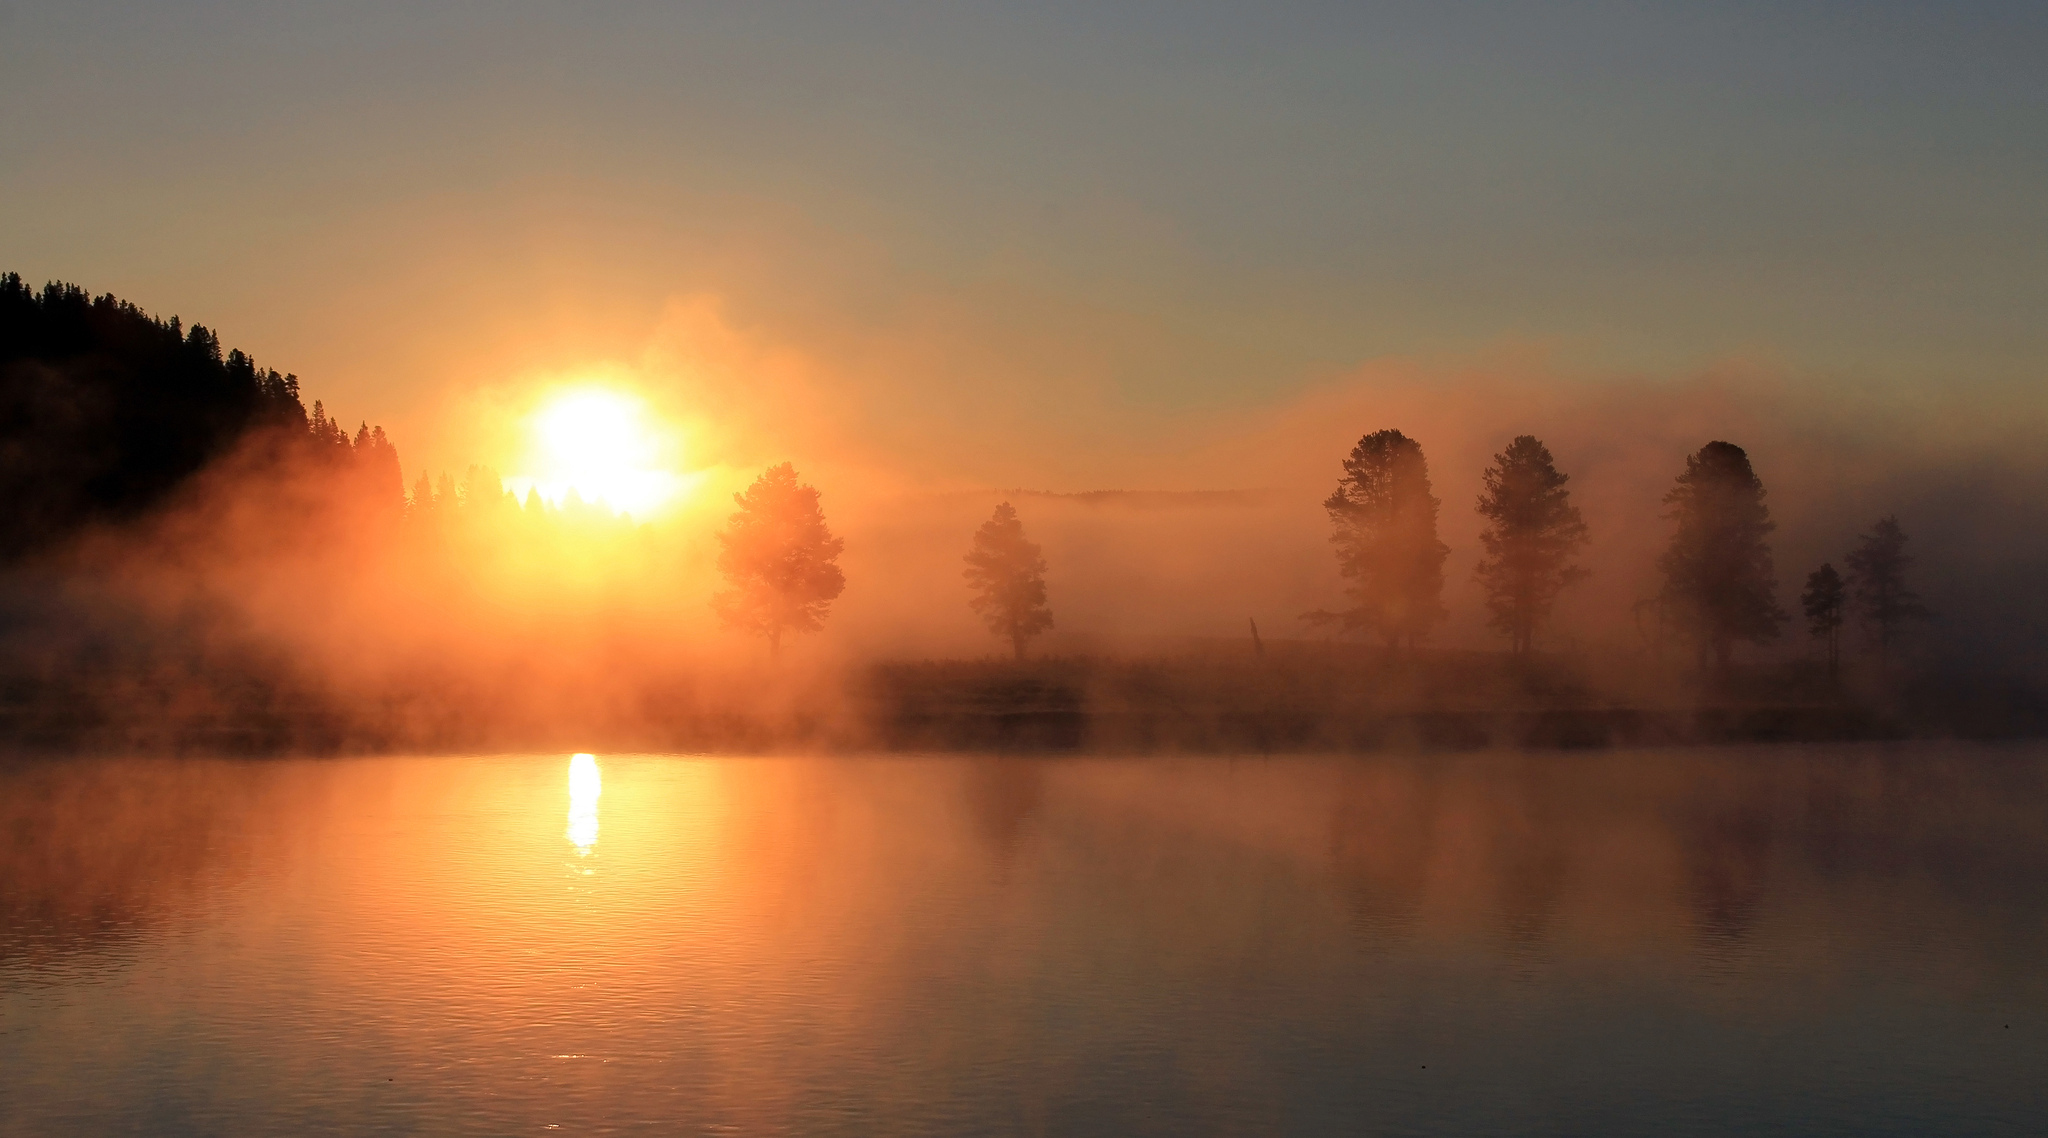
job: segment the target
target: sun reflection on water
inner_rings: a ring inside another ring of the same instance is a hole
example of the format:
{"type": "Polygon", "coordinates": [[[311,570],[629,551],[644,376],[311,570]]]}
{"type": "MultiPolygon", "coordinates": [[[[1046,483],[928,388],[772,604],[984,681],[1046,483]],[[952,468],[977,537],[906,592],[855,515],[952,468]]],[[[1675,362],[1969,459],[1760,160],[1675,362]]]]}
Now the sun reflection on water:
{"type": "Polygon", "coordinates": [[[598,838],[598,800],[602,792],[601,772],[593,754],[579,753],[571,757],[568,774],[569,804],[565,839],[577,847],[578,856],[586,856],[598,838]]]}

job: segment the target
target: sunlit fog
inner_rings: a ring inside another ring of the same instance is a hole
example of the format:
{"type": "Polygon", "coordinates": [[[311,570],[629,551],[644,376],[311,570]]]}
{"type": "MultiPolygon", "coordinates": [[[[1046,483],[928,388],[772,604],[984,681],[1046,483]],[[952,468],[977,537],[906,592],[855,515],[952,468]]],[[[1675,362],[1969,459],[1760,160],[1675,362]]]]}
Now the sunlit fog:
{"type": "Polygon", "coordinates": [[[1739,5],[954,3],[242,4],[0,0],[0,1058],[0,1138],[349,1134],[2048,1134],[2048,91],[2048,6],[2016,3],[1739,5]]]}

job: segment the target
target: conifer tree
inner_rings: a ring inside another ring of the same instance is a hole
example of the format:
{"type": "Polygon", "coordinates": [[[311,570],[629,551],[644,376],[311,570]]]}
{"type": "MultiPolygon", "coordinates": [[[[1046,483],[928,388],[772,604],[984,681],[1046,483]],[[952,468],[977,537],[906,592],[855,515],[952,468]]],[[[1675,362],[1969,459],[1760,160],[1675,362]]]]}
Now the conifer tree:
{"type": "Polygon", "coordinates": [[[1764,502],[1766,492],[1742,447],[1714,440],[1686,459],[1686,468],[1664,500],[1669,508],[1664,516],[1677,524],[1670,545],[1658,562],[1665,576],[1663,596],[1668,611],[1693,635],[1703,657],[1725,675],[1735,641],[1766,642],[1775,639],[1786,616],[1775,600],[1776,579],[1767,537],[1776,527],[1764,502]]]}
{"type": "Polygon", "coordinates": [[[1809,633],[1814,639],[1822,641],[1826,647],[1828,676],[1831,682],[1838,677],[1840,632],[1844,622],[1847,596],[1845,582],[1830,563],[1825,563],[1809,575],[1801,599],[1809,633]]]}
{"type": "Polygon", "coordinates": [[[403,515],[407,506],[407,498],[396,447],[390,442],[381,426],[371,427],[365,422],[360,425],[349,452],[351,469],[349,475],[359,500],[368,505],[380,516],[388,518],[403,515]]]}
{"type": "Polygon", "coordinates": [[[1486,589],[1493,627],[1511,636],[1511,651],[1518,656],[1529,653],[1535,630],[1547,619],[1561,589],[1589,575],[1570,560],[1589,538],[1587,528],[1565,485],[1569,476],[1556,471],[1550,451],[1536,438],[1526,435],[1515,438],[1483,474],[1485,491],[1478,500],[1477,511],[1491,523],[1480,535],[1488,556],[1475,570],[1486,589]]]}
{"type": "Polygon", "coordinates": [[[830,533],[820,506],[820,494],[813,486],[799,484],[791,463],[768,468],[745,492],[733,495],[738,508],[718,537],[722,549],[716,563],[730,586],[713,598],[713,607],[728,625],[768,639],[772,655],[777,657],[784,632],[809,632],[821,628],[831,603],[844,589],[844,575],[836,563],[844,542],[830,533]]]}
{"type": "Polygon", "coordinates": [[[1879,519],[1868,534],[1861,535],[1858,547],[1847,556],[1852,604],[1878,654],[1880,675],[1887,669],[1891,650],[1907,621],[1928,619],[1931,614],[1916,592],[1906,586],[1905,571],[1914,559],[1905,551],[1908,539],[1894,514],[1879,519]]]}
{"type": "Polygon", "coordinates": [[[1028,639],[1054,626],[1044,579],[1046,565],[1039,546],[1027,540],[1016,511],[1008,501],[997,505],[991,518],[976,531],[966,558],[964,576],[973,592],[969,606],[980,615],[992,633],[1010,640],[1018,660],[1023,659],[1028,639]]]}
{"type": "Polygon", "coordinates": [[[1352,608],[1336,612],[1317,610],[1301,617],[1314,625],[1334,626],[1345,632],[1365,630],[1378,633],[1389,647],[1418,644],[1446,615],[1442,605],[1443,565],[1449,549],[1437,538],[1438,499],[1433,496],[1426,460],[1419,445],[1397,430],[1382,430],[1363,437],[1343,463],[1344,475],[1324,505],[1333,525],[1332,541],[1352,608]]]}
{"type": "Polygon", "coordinates": [[[432,515],[436,505],[433,483],[428,474],[423,470],[414,485],[411,497],[409,516],[425,519],[432,515]]]}
{"type": "Polygon", "coordinates": [[[12,273],[0,274],[0,563],[62,542],[84,525],[130,520],[160,505],[185,480],[243,446],[250,462],[302,464],[324,484],[393,514],[405,509],[406,496],[394,450],[379,430],[367,452],[360,432],[353,441],[319,401],[307,413],[297,376],[261,367],[243,350],[224,350],[218,336],[203,325],[155,319],[128,302],[54,282],[37,291],[12,273]]]}

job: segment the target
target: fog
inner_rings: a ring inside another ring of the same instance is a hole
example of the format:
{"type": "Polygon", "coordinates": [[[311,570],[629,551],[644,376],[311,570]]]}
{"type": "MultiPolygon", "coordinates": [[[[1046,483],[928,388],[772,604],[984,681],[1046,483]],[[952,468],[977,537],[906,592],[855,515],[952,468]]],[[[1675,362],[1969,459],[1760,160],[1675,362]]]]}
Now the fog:
{"type": "MultiPolygon", "coordinates": [[[[1047,651],[1127,651],[1158,637],[1247,638],[1249,617],[1268,639],[1307,636],[1299,614],[1335,601],[1340,587],[1321,503],[1336,482],[1342,456],[1363,433],[1394,426],[1422,443],[1441,505],[1440,534],[1450,548],[1444,598],[1451,617],[1430,641],[1445,648],[1498,649],[1503,639],[1486,626],[1482,592],[1473,576],[1483,521],[1473,509],[1484,468],[1515,434],[1535,434],[1551,448],[1592,533],[1581,561],[1594,576],[1565,593],[1540,645],[1555,650],[1641,646],[1634,605],[1659,593],[1656,559],[1672,532],[1661,503],[1689,454],[1713,438],[1745,446],[1769,493],[1780,602],[1796,614],[1798,587],[1809,570],[1842,557],[1879,516],[1895,513],[1913,539],[1914,583],[1940,618],[1916,633],[1920,651],[1952,665],[2038,667],[2048,640],[2048,607],[2033,587],[2048,567],[2048,459],[2036,444],[2048,422],[2032,401],[1954,403],[1935,396],[1907,398],[1745,367],[1674,378],[1572,376],[1538,365],[1442,369],[1390,362],[1332,381],[1308,397],[1229,425],[1196,426],[1167,446],[1152,440],[1154,475],[1131,484],[895,495],[849,523],[849,585],[840,634],[891,653],[989,651],[965,609],[931,602],[951,590],[964,537],[997,500],[1013,500],[1034,538],[1045,545],[1053,606],[1061,621],[1047,651]]],[[[1774,652],[1809,651],[1795,620],[1774,652]]]]}
{"type": "Polygon", "coordinates": [[[2048,461],[2037,448],[2043,416],[2027,405],[1961,405],[1868,392],[1748,367],[1666,378],[1565,375],[1537,360],[1453,368],[1385,361],[1332,380],[1304,398],[1226,423],[1180,423],[1103,461],[1122,476],[1111,485],[1060,484],[1024,470],[1008,488],[934,475],[919,455],[893,467],[825,423],[830,404],[786,416],[788,451],[760,410],[765,401],[801,408],[821,380],[798,364],[741,398],[706,368],[689,394],[701,412],[726,415],[722,446],[700,445],[691,496],[669,514],[642,522],[598,507],[527,511],[475,470],[440,504],[388,501],[361,479],[254,438],[180,488],[168,504],[135,522],[98,526],[14,575],[10,654],[19,673],[91,687],[133,725],[147,719],[229,724],[259,708],[274,721],[321,722],[337,738],[368,722],[371,738],[503,746],[574,741],[597,729],[657,743],[681,722],[690,740],[762,741],[796,721],[800,738],[860,739],[862,672],[884,661],[995,659],[1007,650],[969,611],[961,559],[973,530],[1006,500],[1044,553],[1054,630],[1031,645],[1037,658],[1121,660],[1224,654],[1241,662],[1294,641],[1326,641],[1298,619],[1341,596],[1322,503],[1348,446],[1365,432],[1396,426],[1423,445],[1441,510],[1447,620],[1427,642],[1433,652],[1500,652],[1477,583],[1480,472],[1515,433],[1537,434],[1552,450],[1591,529],[1586,581],[1567,590],[1536,643],[1562,669],[1659,674],[1671,683],[1658,700],[1683,697],[1688,651],[1643,621],[1638,604],[1658,595],[1657,555],[1671,532],[1660,502],[1689,453],[1711,438],[1744,445],[1768,491],[1780,604],[1796,615],[1779,642],[1744,653],[1755,668],[1813,657],[1795,610],[1804,573],[1843,554],[1879,515],[1896,514],[1913,540],[1912,581],[1938,616],[1911,636],[1905,653],[1925,676],[2040,683],[2048,608],[2034,586],[2048,568],[2048,461]],[[818,633],[794,637],[780,658],[715,618],[717,529],[762,459],[792,459],[844,543],[845,587],[818,633]]]}

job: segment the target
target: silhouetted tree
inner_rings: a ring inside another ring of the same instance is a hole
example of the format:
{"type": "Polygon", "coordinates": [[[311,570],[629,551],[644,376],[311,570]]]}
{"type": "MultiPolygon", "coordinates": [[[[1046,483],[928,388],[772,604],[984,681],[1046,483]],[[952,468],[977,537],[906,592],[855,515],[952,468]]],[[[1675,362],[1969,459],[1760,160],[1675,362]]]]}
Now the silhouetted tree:
{"type": "Polygon", "coordinates": [[[433,483],[429,475],[423,469],[415,483],[411,494],[409,516],[425,522],[432,517],[437,505],[433,483]]]}
{"type": "Polygon", "coordinates": [[[325,413],[323,403],[316,400],[313,412],[308,423],[308,432],[316,443],[328,448],[346,451],[349,445],[349,439],[344,429],[339,422],[328,418],[325,413]]]}
{"type": "Polygon", "coordinates": [[[389,517],[401,516],[406,506],[406,497],[397,449],[390,442],[381,426],[372,427],[365,423],[360,426],[352,445],[354,474],[361,499],[374,505],[380,512],[389,517]]]}
{"type": "Polygon", "coordinates": [[[1914,559],[1905,552],[1908,539],[1894,515],[1880,517],[1869,534],[1860,535],[1860,545],[1846,556],[1852,604],[1878,652],[1880,675],[1887,669],[1891,649],[1907,621],[1927,619],[1931,614],[1918,595],[1907,586],[1904,572],[1914,559]]]}
{"type": "Polygon", "coordinates": [[[844,590],[844,575],[835,562],[844,542],[828,531],[816,488],[799,484],[791,463],[768,468],[745,492],[733,495],[738,508],[718,537],[721,547],[717,565],[731,587],[713,597],[713,607],[728,624],[768,639],[772,654],[777,656],[784,631],[812,632],[821,627],[831,602],[844,590]]]}
{"type": "Polygon", "coordinates": [[[1485,491],[1478,500],[1477,511],[1492,523],[1480,535],[1488,556],[1475,570],[1487,591],[1492,626],[1511,637],[1511,651],[1518,656],[1530,651],[1535,629],[1547,619],[1560,590],[1589,574],[1569,561],[1588,539],[1587,529],[1565,486],[1569,476],[1556,471],[1550,451],[1536,438],[1526,435],[1515,438],[1483,474],[1485,491]]]}
{"type": "Polygon", "coordinates": [[[1676,531],[1659,564],[1665,576],[1664,597],[1668,607],[1719,671],[1725,675],[1735,641],[1765,642],[1776,638],[1786,616],[1775,600],[1776,581],[1767,537],[1775,528],[1764,500],[1766,492],[1741,447],[1715,440],[1687,458],[1686,468],[1665,498],[1667,518],[1676,522],[1676,531]]]}
{"type": "Polygon", "coordinates": [[[1433,495],[1426,461],[1420,446],[1397,430],[1383,430],[1363,437],[1343,463],[1344,475],[1324,506],[1331,520],[1340,572],[1349,582],[1345,591],[1354,607],[1340,612],[1317,610],[1301,618],[1315,625],[1334,625],[1344,632],[1370,630],[1378,633],[1389,646],[1418,644],[1446,614],[1441,603],[1443,564],[1449,549],[1437,538],[1436,525],[1439,502],[1433,495]]]}
{"type": "Polygon", "coordinates": [[[12,273],[0,276],[0,562],[46,547],[89,523],[129,519],[162,502],[177,485],[260,430],[303,439],[307,424],[296,377],[260,369],[239,350],[223,355],[218,338],[203,326],[184,327],[176,317],[163,322],[110,295],[94,297],[74,285],[50,283],[38,293],[12,273]]]}
{"type": "Polygon", "coordinates": [[[1831,682],[1838,677],[1840,632],[1844,622],[1847,595],[1844,580],[1830,563],[1825,563],[1808,576],[1801,600],[1810,636],[1824,643],[1827,654],[1828,676],[1831,682]]]}
{"type": "Polygon", "coordinates": [[[1016,510],[1005,501],[996,507],[992,517],[977,530],[965,559],[967,567],[962,573],[973,592],[969,606],[982,617],[991,633],[1010,639],[1018,659],[1023,659],[1027,640],[1053,626],[1044,577],[1046,566],[1039,546],[1027,540],[1016,510]]]}

